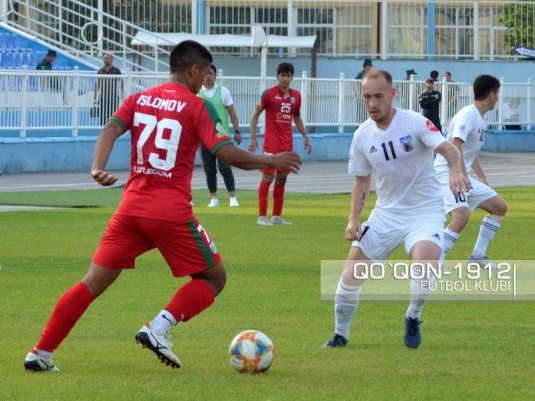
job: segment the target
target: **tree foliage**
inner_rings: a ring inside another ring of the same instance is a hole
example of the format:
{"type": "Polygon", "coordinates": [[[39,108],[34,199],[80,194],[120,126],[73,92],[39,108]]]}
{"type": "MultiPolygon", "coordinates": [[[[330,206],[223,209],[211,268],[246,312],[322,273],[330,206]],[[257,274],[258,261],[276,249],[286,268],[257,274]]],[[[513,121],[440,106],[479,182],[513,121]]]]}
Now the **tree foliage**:
{"type": "Polygon", "coordinates": [[[506,29],[504,36],[503,45],[505,49],[508,53],[513,54],[515,46],[522,46],[530,48],[535,48],[535,0],[530,0],[517,3],[506,4],[502,8],[502,14],[500,21],[506,29]]]}

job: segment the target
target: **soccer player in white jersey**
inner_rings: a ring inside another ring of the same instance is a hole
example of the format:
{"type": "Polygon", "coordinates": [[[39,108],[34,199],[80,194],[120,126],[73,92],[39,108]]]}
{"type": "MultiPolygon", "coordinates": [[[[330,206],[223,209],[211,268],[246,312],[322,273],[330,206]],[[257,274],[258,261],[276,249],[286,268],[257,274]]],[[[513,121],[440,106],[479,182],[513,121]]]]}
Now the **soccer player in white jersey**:
{"type": "MultiPolygon", "coordinates": [[[[439,185],[433,167],[434,150],[444,156],[450,165],[450,179],[452,191],[464,193],[468,189],[469,179],[462,174],[459,151],[442,136],[438,129],[422,115],[411,111],[395,108],[392,103],[397,90],[392,85],[392,76],[384,70],[372,70],[366,74],[362,82],[362,98],[370,118],[360,126],[354,134],[349,157],[349,174],[355,176],[351,199],[350,214],[344,236],[353,243],[335,295],[335,334],[323,347],[336,348],[345,346],[348,342],[351,322],[358,305],[363,280],[356,277],[354,267],[356,262],[368,264],[372,261],[385,260],[399,244],[404,243],[406,251],[412,260],[425,261],[436,261],[441,253],[442,233],[445,219],[439,185]],[[375,178],[377,202],[366,223],[361,224],[361,213],[369,195],[372,172],[375,178]]],[[[410,284],[411,298],[405,317],[405,344],[412,349],[418,347],[421,341],[420,318],[423,305],[430,292],[430,281],[435,278],[426,271],[427,279],[412,279],[410,284]]]]}
{"type": "Polygon", "coordinates": [[[441,186],[446,214],[451,214],[452,220],[444,231],[443,249],[440,258],[442,262],[459,237],[470,218],[470,212],[477,208],[482,209],[489,213],[482,221],[478,237],[468,261],[478,263],[481,267],[490,266],[490,262],[486,254],[487,247],[495,235],[507,210],[507,206],[504,200],[488,185],[486,177],[478,159],[478,154],[483,143],[486,126],[484,115],[495,107],[498,100],[500,85],[499,80],[489,75],[481,75],[476,78],[473,84],[474,102],[460,110],[453,118],[447,130],[447,138],[462,154],[462,164],[463,173],[467,175],[472,171],[477,175],[478,179],[470,177],[472,189],[468,193],[453,195],[448,189],[448,169],[446,160],[438,154],[435,163],[435,169],[441,186]]]}

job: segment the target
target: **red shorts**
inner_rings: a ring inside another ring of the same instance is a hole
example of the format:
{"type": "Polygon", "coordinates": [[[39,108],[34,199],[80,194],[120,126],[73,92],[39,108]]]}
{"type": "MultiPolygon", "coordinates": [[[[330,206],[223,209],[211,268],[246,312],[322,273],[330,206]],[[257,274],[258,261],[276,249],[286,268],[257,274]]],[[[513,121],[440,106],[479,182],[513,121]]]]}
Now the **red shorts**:
{"type": "Polygon", "coordinates": [[[152,249],[157,248],[163,256],[175,277],[187,276],[213,267],[221,262],[221,258],[213,241],[208,234],[195,218],[187,222],[177,222],[116,214],[111,219],[92,260],[96,264],[111,269],[135,268],[135,258],[152,249]]]}
{"type": "MultiPolygon", "coordinates": [[[[291,150],[279,150],[271,152],[264,150],[263,154],[264,153],[266,155],[274,155],[287,151],[293,151],[291,150]]],[[[276,174],[277,170],[268,168],[266,168],[259,170],[263,173],[268,174],[276,174]]],[[[285,174],[289,174],[293,171],[291,170],[282,170],[284,171],[281,171],[279,172],[285,174]]]]}

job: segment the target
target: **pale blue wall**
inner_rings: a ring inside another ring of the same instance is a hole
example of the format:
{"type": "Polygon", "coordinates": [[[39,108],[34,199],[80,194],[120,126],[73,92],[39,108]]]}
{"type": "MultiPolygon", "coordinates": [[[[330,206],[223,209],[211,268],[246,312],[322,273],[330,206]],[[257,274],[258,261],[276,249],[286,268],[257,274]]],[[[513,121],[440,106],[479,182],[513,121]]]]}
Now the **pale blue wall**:
{"type": "MultiPolygon", "coordinates": [[[[75,138],[12,138],[0,139],[0,172],[7,173],[49,171],[90,171],[96,139],[95,137],[79,137],[75,138]]],[[[294,135],[294,150],[300,154],[305,162],[309,160],[347,160],[352,137],[351,133],[343,134],[310,134],[313,151],[312,155],[305,155],[302,135],[294,135]]],[[[483,150],[492,151],[535,151],[535,131],[528,133],[494,132],[490,131],[486,135],[483,150]]],[[[130,153],[130,139],[127,135],[119,138],[114,147],[107,166],[109,170],[129,169],[130,153]]],[[[247,149],[249,142],[248,135],[243,135],[244,139],[240,147],[247,149]]],[[[259,138],[259,146],[262,146],[262,138],[259,138]]],[[[196,163],[200,165],[198,155],[196,163]]]]}
{"type": "MultiPolygon", "coordinates": [[[[416,78],[422,81],[429,77],[430,70],[438,70],[440,80],[444,71],[450,71],[455,82],[472,82],[480,74],[490,74],[503,79],[507,82],[525,83],[530,76],[535,81],[535,60],[509,61],[453,61],[435,60],[431,61],[423,60],[377,60],[373,59],[374,68],[385,69],[390,72],[395,80],[405,79],[405,70],[414,69],[418,74],[416,78]]],[[[347,79],[353,79],[362,66],[363,60],[345,59],[317,58],[317,78],[337,78],[343,71],[347,79]]],[[[223,70],[224,75],[241,76],[260,76],[260,60],[257,56],[252,58],[246,57],[242,58],[220,57],[216,56],[213,61],[217,68],[223,70]]],[[[296,71],[295,75],[299,77],[304,69],[310,78],[311,64],[310,58],[299,57],[297,58],[269,58],[267,65],[268,76],[276,76],[276,66],[281,62],[289,62],[293,63],[296,71]]]]}

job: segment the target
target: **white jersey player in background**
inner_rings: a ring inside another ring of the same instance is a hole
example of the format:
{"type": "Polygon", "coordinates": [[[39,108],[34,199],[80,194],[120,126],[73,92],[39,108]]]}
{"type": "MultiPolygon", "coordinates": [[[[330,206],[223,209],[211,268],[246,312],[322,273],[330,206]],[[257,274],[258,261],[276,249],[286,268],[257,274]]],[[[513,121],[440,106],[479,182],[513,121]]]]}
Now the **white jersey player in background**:
{"type": "Polygon", "coordinates": [[[468,262],[475,262],[484,267],[490,264],[486,254],[487,247],[495,235],[507,210],[507,206],[505,202],[493,189],[489,187],[484,173],[478,159],[478,154],[483,144],[486,124],[483,118],[486,113],[494,108],[498,100],[500,85],[499,80],[489,75],[481,75],[476,78],[473,84],[474,102],[460,110],[453,118],[447,130],[447,138],[461,153],[463,174],[468,175],[472,170],[479,178],[469,177],[473,189],[465,194],[458,194],[454,196],[449,189],[448,169],[447,162],[442,156],[438,155],[435,161],[436,173],[442,188],[442,192],[446,214],[450,213],[452,220],[444,231],[443,249],[440,258],[442,262],[459,237],[470,218],[470,212],[477,208],[481,208],[489,213],[482,221],[478,237],[472,252],[468,258],[468,262]]]}
{"type": "MultiPolygon", "coordinates": [[[[355,176],[351,199],[350,213],[344,238],[353,242],[335,296],[335,333],[323,348],[336,348],[345,346],[348,341],[351,322],[358,305],[363,279],[355,278],[354,267],[356,262],[368,264],[372,261],[385,260],[399,244],[404,243],[406,251],[412,260],[436,262],[441,252],[442,234],[445,219],[439,184],[436,178],[433,163],[434,151],[444,156],[450,165],[450,190],[463,192],[469,189],[469,179],[462,174],[459,151],[442,136],[438,129],[422,115],[411,111],[395,108],[392,103],[396,93],[390,73],[382,70],[372,70],[366,74],[362,82],[362,98],[370,118],[358,128],[354,135],[349,156],[349,174],[355,176]],[[377,202],[367,221],[361,225],[361,213],[369,195],[372,173],[376,183],[377,202]]],[[[423,305],[430,292],[430,282],[435,278],[432,274],[426,279],[412,279],[410,284],[411,298],[405,317],[405,344],[412,348],[418,347],[421,341],[420,328],[420,316],[423,305]]]]}

